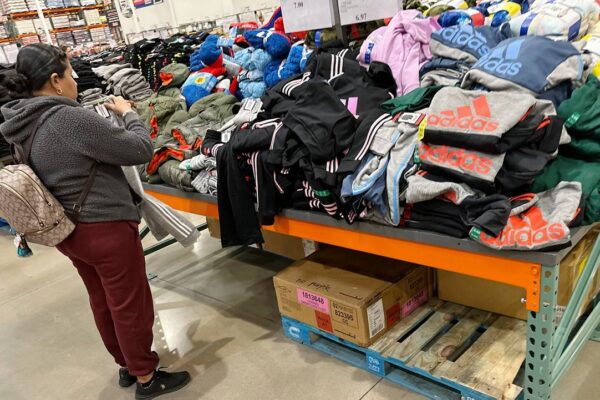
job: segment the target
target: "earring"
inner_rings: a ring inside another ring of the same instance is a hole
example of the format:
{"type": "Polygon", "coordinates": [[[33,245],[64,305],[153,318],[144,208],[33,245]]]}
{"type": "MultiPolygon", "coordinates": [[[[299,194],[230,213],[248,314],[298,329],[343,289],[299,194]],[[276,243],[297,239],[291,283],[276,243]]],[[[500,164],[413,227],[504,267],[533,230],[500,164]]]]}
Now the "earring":
{"type": "Polygon", "coordinates": [[[56,90],[56,92],[59,96],[63,94],[63,90],[59,88],[59,89],[56,90]]]}

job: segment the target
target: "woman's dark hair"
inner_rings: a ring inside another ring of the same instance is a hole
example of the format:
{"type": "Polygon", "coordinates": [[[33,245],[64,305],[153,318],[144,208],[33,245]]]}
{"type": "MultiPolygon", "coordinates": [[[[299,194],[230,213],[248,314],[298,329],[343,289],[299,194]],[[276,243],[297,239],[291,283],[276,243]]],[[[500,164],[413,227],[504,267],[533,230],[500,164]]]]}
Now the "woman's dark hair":
{"type": "Polygon", "coordinates": [[[54,73],[58,74],[62,78],[68,66],[68,61],[67,54],[59,48],[46,44],[39,43],[26,46],[20,49],[15,66],[16,74],[4,78],[0,83],[0,85],[4,86],[10,91],[16,93],[31,93],[42,88],[54,73]]]}

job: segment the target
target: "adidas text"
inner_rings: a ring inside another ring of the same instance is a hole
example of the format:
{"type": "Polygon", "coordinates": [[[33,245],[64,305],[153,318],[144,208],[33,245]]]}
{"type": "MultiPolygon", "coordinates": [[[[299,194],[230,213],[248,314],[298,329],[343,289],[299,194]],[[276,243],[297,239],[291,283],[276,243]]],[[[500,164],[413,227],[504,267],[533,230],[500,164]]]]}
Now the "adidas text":
{"type": "Polygon", "coordinates": [[[475,51],[482,57],[489,53],[490,49],[486,44],[485,38],[479,34],[471,27],[461,27],[456,26],[442,30],[441,35],[443,39],[455,44],[462,46],[466,46],[475,51]]]}
{"type": "Polygon", "coordinates": [[[419,149],[419,156],[422,161],[428,161],[434,164],[442,165],[463,171],[472,171],[482,175],[486,175],[490,174],[492,165],[492,160],[488,158],[482,157],[476,154],[463,149],[456,149],[446,146],[431,147],[422,142],[419,149]]]}
{"type": "Polygon", "coordinates": [[[522,63],[518,62],[501,62],[503,60],[493,59],[488,61],[481,60],[476,66],[484,69],[489,72],[496,72],[500,74],[512,76],[516,76],[520,71],[522,67],[522,63]]]}
{"type": "Polygon", "coordinates": [[[498,129],[498,122],[489,122],[474,116],[462,118],[457,118],[454,116],[444,116],[430,115],[428,118],[428,126],[438,126],[446,128],[455,128],[479,131],[485,131],[492,132],[498,129]]]}

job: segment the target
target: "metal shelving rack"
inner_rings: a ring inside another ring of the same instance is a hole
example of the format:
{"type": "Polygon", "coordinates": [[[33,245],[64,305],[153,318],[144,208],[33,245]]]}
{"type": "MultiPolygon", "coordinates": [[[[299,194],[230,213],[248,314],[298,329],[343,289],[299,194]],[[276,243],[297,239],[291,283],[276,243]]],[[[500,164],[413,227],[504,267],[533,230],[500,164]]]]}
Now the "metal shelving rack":
{"type": "MultiPolygon", "coordinates": [[[[557,302],[560,263],[593,227],[575,228],[572,233],[572,247],[556,252],[533,252],[499,251],[486,248],[468,239],[462,240],[431,232],[402,229],[365,222],[360,222],[350,225],[318,213],[295,210],[284,210],[273,225],[262,229],[404,261],[524,288],[527,294],[525,305],[528,311],[526,334],[526,352],[523,390],[516,399],[531,400],[550,400],[552,389],[556,387],[588,340],[600,341],[600,296],[596,296],[589,313],[580,319],[579,311],[582,307],[600,266],[600,235],[596,241],[582,271],[574,292],[560,321],[558,317],[557,302]]],[[[144,184],[145,192],[178,210],[218,219],[217,197],[188,193],[166,186],[144,184]]],[[[469,400],[489,400],[489,396],[471,391],[464,391],[461,398],[469,400]]],[[[453,382],[446,382],[447,387],[459,387],[453,382]]],[[[166,246],[160,244],[154,251],[166,246]]]]}
{"type": "MultiPolygon", "coordinates": [[[[99,4],[75,7],[57,8],[45,8],[45,3],[41,0],[37,1],[38,9],[35,11],[28,11],[9,13],[5,16],[8,22],[14,21],[39,19],[42,20],[45,40],[48,44],[55,44],[52,39],[52,34],[63,32],[67,32],[79,30],[88,30],[96,28],[106,28],[110,26],[105,23],[90,25],[52,29],[49,22],[48,17],[63,16],[78,14],[88,10],[98,10],[102,14],[106,14],[107,9],[111,8],[111,5],[103,4],[99,4]]],[[[42,42],[41,32],[35,33],[28,33],[17,35],[4,39],[0,39],[0,44],[22,43],[22,39],[30,37],[38,37],[42,42]]]]}

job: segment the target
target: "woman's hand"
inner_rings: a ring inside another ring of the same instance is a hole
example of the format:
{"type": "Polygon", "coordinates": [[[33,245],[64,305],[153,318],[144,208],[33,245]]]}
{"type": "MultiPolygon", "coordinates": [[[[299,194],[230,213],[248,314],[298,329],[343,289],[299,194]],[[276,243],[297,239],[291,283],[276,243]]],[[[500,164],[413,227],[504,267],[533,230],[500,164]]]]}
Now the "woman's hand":
{"type": "Polygon", "coordinates": [[[117,97],[111,96],[110,101],[105,102],[105,107],[109,110],[115,113],[120,116],[122,116],[128,111],[132,110],[132,106],[130,102],[126,101],[123,97],[117,97]]]}

